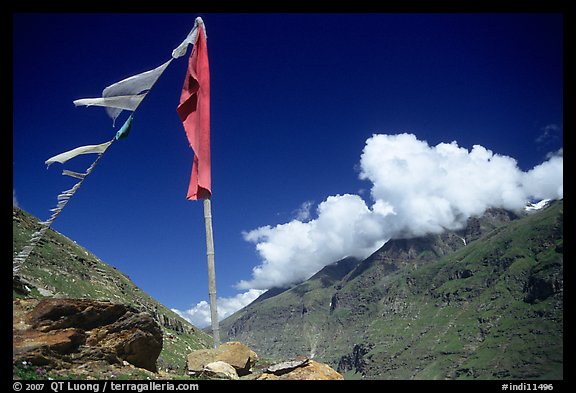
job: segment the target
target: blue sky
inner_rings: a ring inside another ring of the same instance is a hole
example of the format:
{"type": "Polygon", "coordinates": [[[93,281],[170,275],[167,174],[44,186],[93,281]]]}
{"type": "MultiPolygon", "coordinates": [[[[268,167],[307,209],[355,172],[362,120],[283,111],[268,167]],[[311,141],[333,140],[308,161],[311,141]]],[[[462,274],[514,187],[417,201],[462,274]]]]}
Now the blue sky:
{"type": "MultiPolygon", "coordinates": [[[[74,99],[100,96],[103,88],[124,78],[156,67],[168,60],[173,49],[185,38],[199,15],[206,23],[211,74],[212,197],[218,294],[233,309],[265,288],[267,280],[255,282],[254,268],[274,265],[274,252],[288,248],[293,255],[276,274],[286,277],[288,266],[304,270],[301,276],[327,263],[311,261],[295,266],[299,247],[277,245],[296,232],[303,243],[320,238],[307,230],[333,202],[342,202],[348,194],[351,210],[339,209],[334,222],[353,222],[358,215],[352,206],[366,205],[370,213],[404,199],[378,182],[387,181],[378,170],[389,164],[373,164],[384,149],[423,146],[431,161],[444,157],[436,145],[455,141],[459,149],[481,158],[481,147],[498,156],[513,159],[514,176],[524,176],[535,167],[563,153],[563,23],[562,14],[393,14],[247,14],[89,13],[39,14],[23,13],[13,15],[13,193],[17,205],[45,221],[59,193],[73,186],[74,180],[60,175],[62,169],[86,170],[95,156],[79,157],[63,165],[53,164],[47,171],[44,160],[72,148],[109,141],[127,116],[123,114],[114,129],[103,108],[73,106],[74,99]],[[404,138],[372,138],[373,134],[408,135],[404,138]]],[[[200,325],[191,310],[208,296],[202,202],[185,201],[193,155],[176,111],[190,50],[186,56],[172,62],[136,112],[130,137],[114,143],[52,226],[129,276],[137,285],[169,307],[179,310],[200,325]]],[[[359,255],[395,233],[377,229],[359,255]]],[[[339,244],[326,258],[355,252],[339,244]]],[[[314,259],[319,252],[314,244],[314,251],[304,250],[301,258],[314,259]]],[[[401,227],[405,222],[385,223],[378,218],[376,225],[401,227]]],[[[458,204],[457,211],[471,214],[482,207],[467,210],[458,204]]],[[[533,191],[531,198],[550,194],[533,191]]],[[[407,191],[415,182],[398,186],[407,191]]],[[[356,245],[356,234],[348,239],[356,245]]]]}

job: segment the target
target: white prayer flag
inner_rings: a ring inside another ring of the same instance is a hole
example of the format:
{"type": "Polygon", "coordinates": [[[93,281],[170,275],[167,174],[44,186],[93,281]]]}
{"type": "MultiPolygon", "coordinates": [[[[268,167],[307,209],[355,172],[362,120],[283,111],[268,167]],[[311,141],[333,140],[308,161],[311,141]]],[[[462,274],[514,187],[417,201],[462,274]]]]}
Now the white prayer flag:
{"type": "Polygon", "coordinates": [[[187,50],[188,46],[195,43],[198,32],[198,27],[201,26],[203,27],[205,37],[207,38],[205,25],[201,17],[197,17],[193,28],[185,39],[178,47],[174,49],[172,53],[172,57],[176,59],[185,55],[187,50]]]}
{"type": "Polygon", "coordinates": [[[93,98],[81,99],[73,101],[76,106],[84,105],[89,106],[95,105],[105,107],[108,114],[114,121],[120,114],[124,110],[135,111],[146,95],[141,93],[150,90],[155,83],[169,65],[173,59],[172,58],[157,68],[130,77],[113,84],[107,87],[103,90],[101,98],[93,98]]]}
{"type": "Polygon", "coordinates": [[[66,152],[57,155],[52,157],[45,161],[45,163],[48,167],[55,162],[64,163],[73,158],[79,155],[95,153],[100,154],[104,152],[111,145],[112,141],[104,143],[97,145],[90,145],[82,146],[66,152]]]}

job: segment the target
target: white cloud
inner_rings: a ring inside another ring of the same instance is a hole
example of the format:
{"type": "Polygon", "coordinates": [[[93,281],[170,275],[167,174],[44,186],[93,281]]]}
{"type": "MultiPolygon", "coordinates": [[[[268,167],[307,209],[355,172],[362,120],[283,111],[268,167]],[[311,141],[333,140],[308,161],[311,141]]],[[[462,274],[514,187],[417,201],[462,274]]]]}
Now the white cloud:
{"type": "Polygon", "coordinates": [[[314,203],[313,201],[304,201],[299,208],[294,211],[293,212],[294,215],[296,220],[303,222],[310,220],[311,216],[311,209],[314,203]]]}
{"type": "Polygon", "coordinates": [[[417,236],[461,227],[469,216],[482,214],[487,207],[501,207],[514,210],[522,208],[527,202],[526,192],[522,185],[522,171],[518,168],[515,160],[509,157],[496,154],[477,144],[469,151],[455,143],[441,143],[435,146],[429,146],[425,141],[421,141],[411,134],[375,135],[368,140],[361,157],[361,178],[372,181],[371,196],[376,201],[384,201],[394,207],[395,215],[387,219],[387,224],[393,228],[392,238],[401,235],[417,236]]]}
{"type": "Polygon", "coordinates": [[[558,199],[563,198],[563,151],[562,149],[554,154],[550,155],[548,160],[530,170],[523,174],[523,186],[527,193],[534,199],[558,199]]]}
{"type": "MultiPolygon", "coordinates": [[[[263,293],[264,291],[255,289],[251,289],[233,297],[221,298],[217,298],[218,319],[221,320],[232,314],[250,303],[263,293]]],[[[173,309],[172,310],[195,326],[201,329],[211,325],[211,316],[209,303],[205,301],[201,301],[189,309],[184,311],[173,309]]]]}
{"type": "Polygon", "coordinates": [[[323,267],[346,256],[366,257],[387,241],[383,220],[385,215],[382,210],[369,208],[359,196],[346,194],[327,197],[317,208],[318,217],[306,223],[296,220],[273,227],[267,226],[258,228],[244,234],[245,240],[255,243],[256,248],[263,260],[262,264],[253,269],[251,281],[242,280],[237,286],[241,289],[257,288],[262,289],[285,286],[305,280],[323,267]]]}
{"type": "MultiPolygon", "coordinates": [[[[292,285],[307,279],[323,267],[347,256],[366,257],[391,238],[419,236],[462,227],[469,217],[482,214],[488,207],[500,207],[512,210],[520,210],[532,199],[563,198],[563,160],[561,151],[528,172],[521,171],[513,158],[497,154],[477,144],[470,150],[459,146],[455,141],[431,146],[425,141],[418,140],[414,134],[396,135],[374,135],[367,140],[360,161],[360,178],[371,182],[372,206],[368,205],[360,196],[351,194],[331,196],[317,206],[317,217],[306,222],[297,219],[274,227],[265,226],[243,233],[245,240],[254,243],[262,260],[261,264],[253,268],[251,280],[241,280],[236,286],[240,289],[265,289],[292,285]]],[[[305,211],[310,212],[311,205],[305,211]]],[[[306,219],[312,218],[306,213],[306,219]]]]}

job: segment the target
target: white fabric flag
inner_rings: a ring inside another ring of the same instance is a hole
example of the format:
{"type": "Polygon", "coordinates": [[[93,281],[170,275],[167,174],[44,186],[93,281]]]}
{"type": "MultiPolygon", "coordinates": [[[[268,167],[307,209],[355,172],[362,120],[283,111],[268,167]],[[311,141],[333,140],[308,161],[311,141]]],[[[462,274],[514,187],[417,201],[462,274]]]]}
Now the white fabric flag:
{"type": "Polygon", "coordinates": [[[176,48],[172,51],[172,57],[176,59],[185,55],[189,45],[194,44],[196,37],[198,33],[198,27],[201,26],[204,30],[204,34],[206,38],[207,38],[205,25],[201,17],[196,17],[193,29],[189,33],[185,40],[176,48]]]}
{"type": "Polygon", "coordinates": [[[147,94],[140,94],[152,88],[152,87],[168,66],[173,59],[172,58],[157,68],[130,77],[113,84],[105,88],[102,93],[102,98],[95,98],[79,99],[72,102],[77,106],[84,105],[89,106],[93,105],[106,107],[107,112],[114,122],[123,110],[134,111],[139,105],[147,94]]]}
{"type": "Polygon", "coordinates": [[[100,154],[104,152],[111,145],[112,141],[97,145],[88,145],[79,147],[52,157],[45,161],[45,163],[48,167],[55,162],[64,163],[73,158],[79,155],[95,153],[100,154]]]}
{"type": "MultiPolygon", "coordinates": [[[[79,106],[83,105],[86,106],[99,106],[106,107],[111,109],[109,110],[119,110],[118,114],[123,110],[127,110],[134,111],[145,97],[146,93],[141,94],[124,96],[120,96],[101,98],[93,98],[79,99],[74,101],[75,106],[79,106]]],[[[111,115],[114,119],[118,116],[115,117],[111,115]]]]}

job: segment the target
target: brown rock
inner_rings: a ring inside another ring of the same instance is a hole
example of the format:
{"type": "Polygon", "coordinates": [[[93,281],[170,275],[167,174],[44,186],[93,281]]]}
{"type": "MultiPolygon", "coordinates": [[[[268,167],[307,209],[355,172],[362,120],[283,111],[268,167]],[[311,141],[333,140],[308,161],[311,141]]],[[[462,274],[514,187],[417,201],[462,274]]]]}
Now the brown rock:
{"type": "Polygon", "coordinates": [[[93,329],[90,333],[90,337],[87,340],[87,345],[111,348],[118,357],[127,361],[136,366],[152,371],[157,371],[156,366],[156,361],[161,351],[163,343],[161,327],[146,313],[135,313],[127,312],[120,319],[106,326],[93,329]]]}
{"type": "Polygon", "coordinates": [[[156,361],[162,348],[162,332],[160,327],[148,313],[139,313],[123,305],[84,299],[48,299],[40,301],[28,299],[13,301],[13,356],[16,361],[28,360],[34,364],[58,368],[67,368],[93,362],[105,362],[109,364],[121,364],[124,359],[135,366],[156,372],[156,361]]]}
{"type": "Polygon", "coordinates": [[[64,355],[76,350],[85,341],[85,335],[80,331],[76,329],[63,329],[65,330],[55,331],[44,333],[32,330],[14,331],[13,338],[13,356],[15,360],[23,361],[25,360],[35,365],[40,366],[61,367],[62,363],[59,359],[64,355]]]}
{"type": "Polygon", "coordinates": [[[344,380],[343,376],[328,365],[309,359],[301,361],[284,362],[278,365],[267,368],[262,375],[257,378],[259,380],[344,380]]]}
{"type": "Polygon", "coordinates": [[[220,345],[218,348],[197,350],[187,355],[187,363],[188,371],[192,374],[200,374],[207,364],[218,361],[222,361],[231,365],[240,376],[248,374],[258,358],[257,354],[245,345],[239,342],[227,342],[220,345]]]}
{"type": "Polygon", "coordinates": [[[225,362],[233,366],[239,375],[243,375],[248,374],[256,362],[258,358],[257,354],[247,346],[239,342],[225,342],[217,348],[218,353],[217,360],[225,362]]]}
{"type": "Polygon", "coordinates": [[[256,380],[280,380],[280,377],[274,374],[268,373],[262,373],[261,375],[256,378],[256,380]]]}
{"type": "Polygon", "coordinates": [[[87,330],[114,322],[128,311],[124,305],[101,301],[98,302],[86,299],[47,299],[40,302],[28,315],[28,322],[36,329],[42,331],[47,331],[72,327],[87,330]]]}
{"type": "Polygon", "coordinates": [[[205,366],[210,363],[216,361],[216,355],[213,349],[200,349],[192,352],[187,355],[187,368],[190,373],[194,374],[201,373],[205,366]]]}

